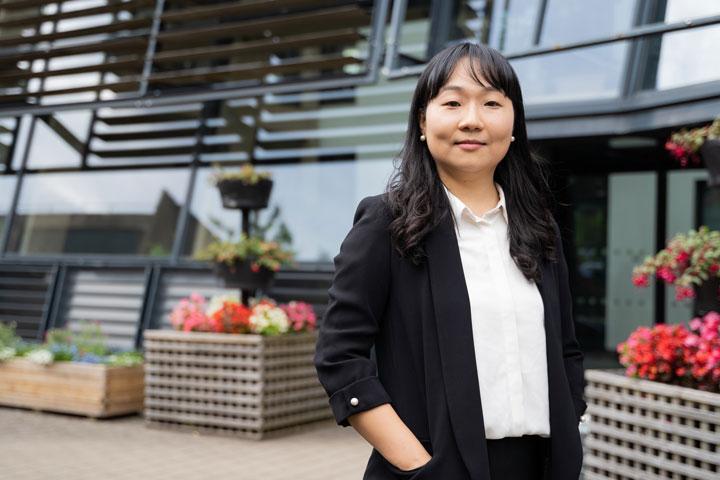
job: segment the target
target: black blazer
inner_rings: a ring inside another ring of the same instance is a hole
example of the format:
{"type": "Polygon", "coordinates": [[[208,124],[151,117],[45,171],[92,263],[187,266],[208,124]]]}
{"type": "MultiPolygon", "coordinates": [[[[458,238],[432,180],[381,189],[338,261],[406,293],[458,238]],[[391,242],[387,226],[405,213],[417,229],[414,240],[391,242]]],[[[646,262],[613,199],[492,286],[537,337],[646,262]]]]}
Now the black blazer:
{"type": "MultiPolygon", "coordinates": [[[[331,407],[338,425],[348,426],[348,416],[389,402],[432,456],[428,464],[410,473],[397,469],[373,448],[363,479],[372,480],[401,479],[490,480],[483,416],[472,337],[470,305],[453,223],[450,215],[424,239],[428,260],[418,267],[400,257],[391,245],[388,227],[391,217],[382,195],[362,199],[357,209],[352,227],[335,258],[335,273],[329,292],[329,304],[319,330],[315,364],[320,381],[328,394],[331,407]],[[374,344],[376,361],[369,355],[374,344]]],[[[571,298],[559,230],[556,226],[559,262],[545,262],[542,266],[542,279],[538,286],[544,303],[551,434],[550,479],[555,480],[578,480],[583,455],[578,423],[585,410],[583,357],[574,333],[571,298]]]]}

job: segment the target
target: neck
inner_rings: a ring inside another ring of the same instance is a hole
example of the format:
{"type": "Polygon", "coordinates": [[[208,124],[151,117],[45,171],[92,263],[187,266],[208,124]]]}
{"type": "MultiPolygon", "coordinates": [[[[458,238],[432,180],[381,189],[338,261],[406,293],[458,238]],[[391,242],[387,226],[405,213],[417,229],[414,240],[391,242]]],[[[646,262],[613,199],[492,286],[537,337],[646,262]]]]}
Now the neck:
{"type": "Polygon", "coordinates": [[[439,171],[440,179],[448,190],[466,205],[477,215],[481,215],[495,207],[500,200],[499,193],[494,185],[493,172],[472,177],[468,176],[461,177],[449,175],[439,171]]]}

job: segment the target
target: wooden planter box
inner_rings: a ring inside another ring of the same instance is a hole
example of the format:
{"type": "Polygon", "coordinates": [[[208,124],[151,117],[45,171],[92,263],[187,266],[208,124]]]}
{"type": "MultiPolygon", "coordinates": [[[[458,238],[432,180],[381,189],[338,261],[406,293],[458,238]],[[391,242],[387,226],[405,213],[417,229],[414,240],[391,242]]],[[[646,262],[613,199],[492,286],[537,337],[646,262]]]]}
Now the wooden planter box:
{"type": "Polygon", "coordinates": [[[270,337],[247,334],[223,334],[161,330],[146,330],[144,337],[146,366],[145,395],[145,418],[147,426],[223,434],[252,439],[260,439],[292,427],[332,417],[327,397],[317,378],[313,360],[317,333],[291,334],[270,337]]]}
{"type": "Polygon", "coordinates": [[[602,479],[654,479],[715,480],[720,478],[720,394],[712,393],[656,382],[626,377],[623,369],[603,370],[586,370],[587,387],[585,391],[588,403],[589,424],[584,443],[585,450],[584,475],[585,480],[602,479]]]}
{"type": "Polygon", "coordinates": [[[26,359],[19,358],[0,362],[0,405],[74,414],[98,418],[141,412],[143,407],[143,366],[113,366],[74,362],[58,362],[48,366],[38,365],[26,359]]]}

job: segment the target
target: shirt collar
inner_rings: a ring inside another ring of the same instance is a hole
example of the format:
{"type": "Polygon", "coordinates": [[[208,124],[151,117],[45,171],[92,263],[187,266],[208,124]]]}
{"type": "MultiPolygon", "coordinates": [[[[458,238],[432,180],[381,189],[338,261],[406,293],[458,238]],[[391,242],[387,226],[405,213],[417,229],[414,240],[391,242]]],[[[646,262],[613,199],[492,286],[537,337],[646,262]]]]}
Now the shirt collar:
{"type": "Polygon", "coordinates": [[[480,216],[475,215],[460,199],[453,194],[443,184],[443,187],[448,197],[456,223],[459,223],[464,212],[468,213],[470,217],[476,219],[489,217],[499,210],[501,212],[505,222],[509,224],[506,208],[504,192],[502,188],[498,183],[494,183],[499,195],[499,200],[495,207],[480,216]]]}

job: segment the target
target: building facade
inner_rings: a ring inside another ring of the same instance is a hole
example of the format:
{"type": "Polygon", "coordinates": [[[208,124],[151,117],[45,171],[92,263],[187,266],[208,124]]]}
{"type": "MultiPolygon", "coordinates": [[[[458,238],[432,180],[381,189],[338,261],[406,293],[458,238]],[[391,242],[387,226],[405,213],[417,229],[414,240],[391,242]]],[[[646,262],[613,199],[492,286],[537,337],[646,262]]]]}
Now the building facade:
{"type": "Polygon", "coordinates": [[[614,346],[639,324],[688,321],[692,310],[663,285],[639,291],[630,282],[631,267],[663,246],[668,237],[703,224],[720,229],[720,204],[703,168],[681,169],[671,162],[662,145],[672,129],[707,123],[720,113],[720,4],[713,0],[494,0],[455,1],[369,0],[362,1],[278,0],[226,1],[154,0],[71,0],[60,2],[0,0],[0,320],[14,321],[25,338],[39,338],[48,327],[98,320],[118,348],[141,344],[143,329],[164,326],[172,303],[193,291],[209,294],[222,290],[207,265],[193,260],[192,255],[213,240],[238,238],[239,213],[223,209],[216,188],[208,181],[215,164],[231,170],[247,160],[274,174],[272,205],[255,220],[264,225],[274,212],[291,233],[299,267],[281,272],[271,294],[279,298],[306,298],[322,310],[335,256],[360,198],[382,192],[402,142],[412,91],[426,60],[449,43],[469,39],[491,45],[509,57],[522,83],[530,138],[538,153],[551,160],[558,219],[565,236],[578,337],[593,366],[614,361],[614,346]]]}

